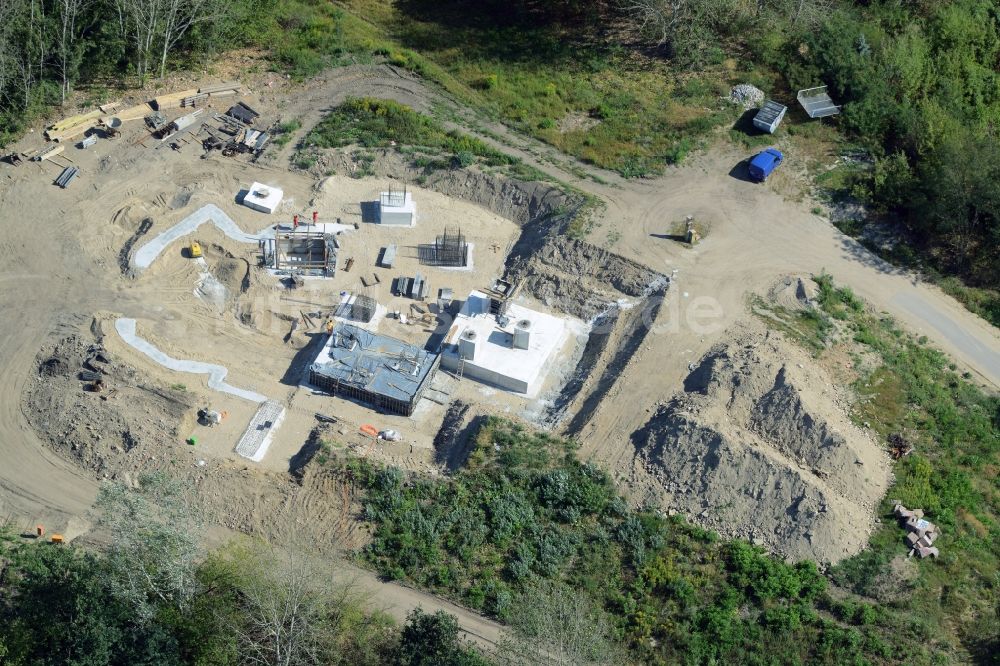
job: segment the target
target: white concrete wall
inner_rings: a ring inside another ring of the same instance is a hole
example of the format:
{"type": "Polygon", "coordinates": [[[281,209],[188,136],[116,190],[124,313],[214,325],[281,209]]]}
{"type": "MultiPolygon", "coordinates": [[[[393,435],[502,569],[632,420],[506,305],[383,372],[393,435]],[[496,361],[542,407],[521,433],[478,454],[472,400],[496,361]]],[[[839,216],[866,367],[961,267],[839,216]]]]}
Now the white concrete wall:
{"type": "Polygon", "coordinates": [[[414,214],[409,212],[404,212],[400,213],[394,212],[381,211],[379,220],[380,224],[398,226],[413,226],[414,214]]]}
{"type": "MultiPolygon", "coordinates": [[[[466,361],[463,370],[463,378],[467,378],[505,390],[518,393],[525,394],[529,392],[529,385],[525,382],[476,365],[474,362],[466,361]]],[[[442,354],[441,366],[451,372],[457,372],[459,363],[457,354],[447,353],[442,354]]]]}

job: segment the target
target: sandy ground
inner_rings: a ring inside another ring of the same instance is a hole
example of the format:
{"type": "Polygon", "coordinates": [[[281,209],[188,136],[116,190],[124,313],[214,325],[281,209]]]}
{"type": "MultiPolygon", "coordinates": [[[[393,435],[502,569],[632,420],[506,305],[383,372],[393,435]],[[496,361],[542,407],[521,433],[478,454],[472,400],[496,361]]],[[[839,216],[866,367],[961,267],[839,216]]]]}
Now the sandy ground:
{"type": "Polygon", "coordinates": [[[742,155],[713,152],[654,182],[633,183],[631,191],[611,195],[607,218],[623,222],[614,226],[622,235],[614,250],[675,276],[669,301],[643,347],[632,360],[635,368],[656,364],[658,373],[624,372],[614,391],[632,400],[632,409],[616,408],[616,399],[605,402],[581,436],[586,452],[612,466],[626,467],[633,454],[626,435],[641,427],[646,414],[633,406],[647,407],[664,398],[687,372],[687,367],[721,339],[729,326],[747,318],[746,301],[749,293],[764,293],[777,276],[788,273],[818,273],[825,270],[876,307],[899,319],[912,333],[923,334],[973,372],[986,386],[1000,386],[1000,374],[993,372],[1000,344],[997,331],[936,288],[891,267],[845,236],[824,219],[809,212],[806,204],[787,201],[771,184],[757,185],[728,175],[742,155]],[[711,226],[707,236],[692,249],[661,237],[688,214],[711,226]],[[949,328],[943,334],[940,321],[949,328]]]}
{"type": "MultiPolygon", "coordinates": [[[[361,422],[402,431],[408,441],[378,450],[383,459],[418,469],[438,470],[432,443],[446,408],[426,401],[412,420],[375,414],[363,406],[318,395],[299,387],[301,372],[315,353],[319,332],[302,327],[285,342],[292,316],[330,306],[343,290],[357,290],[362,275],[379,274],[381,297],[394,275],[415,272],[418,262],[408,254],[392,272],[373,267],[379,248],[389,241],[408,247],[428,241],[444,223],[459,224],[475,244],[473,272],[430,270],[433,289],[451,285],[457,293],[486,284],[499,270],[518,228],[498,215],[469,203],[421,192],[417,197],[421,220],[417,230],[363,229],[345,234],[345,256],[356,257],[355,267],[326,284],[291,293],[262,272],[252,271],[244,291],[242,266],[254,263],[254,247],[234,243],[213,227],[195,233],[206,249],[206,266],[230,291],[222,306],[194,295],[203,269],[172,247],[137,279],[125,274],[129,255],[147,240],[207,202],[218,205],[245,231],[255,232],[296,212],[349,219],[394,178],[321,180],[286,168],[291,145],[252,165],[242,158],[200,157],[200,148],[188,144],[178,151],[136,143],[142,133],[134,124],[116,141],[101,140],[91,150],[66,149],[83,173],[66,191],[50,184],[61,168],[53,164],[0,165],[0,207],[7,230],[0,244],[3,320],[0,356],[7,377],[0,402],[0,514],[26,527],[39,523],[72,536],[85,531],[99,475],[29,426],[22,397],[39,378],[38,353],[68,336],[93,336],[94,322],[107,333],[118,315],[137,319],[139,334],[170,355],[226,365],[229,383],[286,403],[290,412],[263,466],[234,463],[231,449],[255,405],[207,390],[203,378],[165,372],[109,334],[103,340],[132,391],[181,385],[192,404],[209,404],[230,414],[219,428],[198,430],[199,445],[191,450],[177,440],[149,442],[150,447],[180,447],[175,456],[187,466],[206,458],[207,495],[228,509],[225,525],[246,531],[261,530],[278,515],[291,520],[344,521],[349,503],[331,480],[314,474],[296,488],[288,485],[288,464],[315,428],[314,412],[334,411],[341,420],[327,433],[362,456],[373,451],[355,432],[361,422]],[[281,184],[287,197],[279,215],[268,218],[236,204],[236,193],[252,181],[281,184]],[[145,218],[153,222],[146,237],[133,238],[145,218]]],[[[671,288],[634,354],[624,355],[595,401],[575,400],[563,425],[582,442],[584,454],[602,463],[628,488],[639,462],[633,438],[682,387],[691,367],[740,323],[749,326],[746,302],[749,293],[764,293],[779,275],[824,271],[948,353],[987,385],[999,386],[997,331],[938,290],[886,265],[786,193],[798,190],[778,177],[763,186],[740,179],[737,164],[747,156],[720,148],[652,180],[625,181],[603,172],[604,186],[566,171],[566,158],[493,124],[504,149],[600,197],[607,203],[589,241],[672,278],[671,288]],[[688,214],[709,228],[703,242],[690,249],[664,237],[688,214]]],[[[389,67],[358,67],[333,72],[299,89],[268,74],[255,83],[251,101],[275,119],[301,118],[304,133],[330,105],[353,93],[390,97],[424,110],[449,101],[389,67]]],[[[441,378],[446,392],[492,411],[530,416],[542,410],[482,386],[441,378]]],[[[386,332],[419,341],[429,332],[386,321],[386,332]]],[[[816,411],[829,421],[840,406],[817,400],[816,411]]],[[[40,147],[38,133],[23,140],[21,150],[40,147]]],[[[144,419],[142,403],[120,408],[144,419]]]]}

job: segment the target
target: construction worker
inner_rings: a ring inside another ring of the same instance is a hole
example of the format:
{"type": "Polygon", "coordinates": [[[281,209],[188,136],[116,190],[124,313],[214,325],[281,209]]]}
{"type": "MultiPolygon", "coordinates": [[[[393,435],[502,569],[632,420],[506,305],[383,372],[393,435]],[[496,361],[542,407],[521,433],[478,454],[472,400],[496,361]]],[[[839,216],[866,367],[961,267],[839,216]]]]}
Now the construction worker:
{"type": "Polygon", "coordinates": [[[324,325],[328,336],[332,336],[334,327],[334,321],[331,319],[327,319],[324,325]]]}

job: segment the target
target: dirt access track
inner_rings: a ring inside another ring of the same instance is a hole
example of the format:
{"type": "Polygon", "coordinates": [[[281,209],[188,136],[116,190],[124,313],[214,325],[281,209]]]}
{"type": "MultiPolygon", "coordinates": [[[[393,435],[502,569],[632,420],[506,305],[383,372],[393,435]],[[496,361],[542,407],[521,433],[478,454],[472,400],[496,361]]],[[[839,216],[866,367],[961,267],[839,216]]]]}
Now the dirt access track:
{"type": "MultiPolygon", "coordinates": [[[[783,196],[794,189],[781,172],[763,186],[729,175],[746,155],[716,148],[655,179],[631,182],[601,171],[602,184],[578,177],[584,165],[567,170],[567,158],[538,143],[491,124],[491,143],[605,201],[588,241],[671,279],[669,295],[644,322],[648,333],[634,338],[634,348],[609,360],[600,376],[580,378],[596,398],[572,403],[557,427],[581,440],[584,455],[604,464],[633,496],[641,499],[651,483],[636,450],[635,435],[672,416],[659,407],[682,389],[693,364],[732,336],[733,326],[755,327],[745,304],[750,293],[763,294],[781,275],[826,272],[945,351],[987,386],[1000,387],[1000,341],[997,331],[936,289],[880,261],[810,210],[812,203],[783,196]],[[667,238],[688,214],[709,229],[701,243],[690,249],[667,238]]],[[[43,440],[24,411],[24,396],[42,382],[37,356],[68,338],[79,341],[117,315],[139,318],[148,337],[170,340],[178,326],[175,314],[194,302],[191,268],[176,256],[160,265],[145,282],[124,276],[118,259],[133,227],[146,215],[174,221],[203,203],[214,202],[237,215],[232,198],[241,185],[278,179],[302,208],[316,193],[317,176],[287,171],[292,144],[255,164],[213,156],[202,161],[195,146],[176,151],[136,145],[127,134],[116,145],[103,141],[89,151],[68,150],[84,171],[66,191],[51,185],[59,170],[50,164],[0,165],[0,206],[6,231],[0,247],[0,302],[6,315],[0,325],[0,357],[5,379],[0,400],[0,514],[25,527],[39,523],[73,537],[89,530],[88,513],[101,475],[52,443],[69,432],[48,433],[43,440]],[[183,278],[172,288],[157,280],[175,272],[183,278]]],[[[419,81],[388,66],[338,69],[300,86],[266,74],[247,84],[263,113],[304,122],[296,141],[333,105],[347,97],[365,95],[395,99],[425,112],[440,103],[453,108],[460,119],[472,116],[419,81]]],[[[322,504],[314,495],[272,488],[243,499],[236,478],[253,473],[236,469],[229,485],[211,488],[223,503],[243,505],[227,527],[254,531],[272,506],[291,507],[295,520],[322,504]]],[[[234,383],[263,371],[281,374],[278,360],[256,363],[276,348],[215,326],[208,310],[193,308],[194,330],[210,353],[245,343],[254,360],[239,369],[228,363],[234,383]]],[[[119,344],[109,353],[125,360],[115,370],[135,396],[162,390],[146,384],[134,367],[143,361],[119,344]]],[[[527,266],[553,265],[569,254],[588,252],[557,237],[546,239],[527,266]]],[[[469,176],[469,192],[452,185],[452,194],[516,218],[501,202],[477,199],[479,179],[469,176]]],[[[230,257],[222,234],[205,235],[220,247],[213,260],[237,271],[240,257],[230,257]]],[[[388,176],[408,176],[389,158],[372,187],[378,189],[388,176]]],[[[195,380],[161,373],[153,384],[195,380]]],[[[39,148],[38,133],[22,141],[21,149],[39,148]]],[[[434,607],[434,598],[418,594],[425,607],[434,607]]],[[[796,158],[791,155],[784,173],[792,174],[796,158]]],[[[780,346],[768,359],[782,363],[780,346]]],[[[174,407],[163,405],[164,420],[174,407]]],[[[593,314],[584,303],[579,314],[593,314]]],[[[270,288],[254,282],[250,290],[270,288]]]]}

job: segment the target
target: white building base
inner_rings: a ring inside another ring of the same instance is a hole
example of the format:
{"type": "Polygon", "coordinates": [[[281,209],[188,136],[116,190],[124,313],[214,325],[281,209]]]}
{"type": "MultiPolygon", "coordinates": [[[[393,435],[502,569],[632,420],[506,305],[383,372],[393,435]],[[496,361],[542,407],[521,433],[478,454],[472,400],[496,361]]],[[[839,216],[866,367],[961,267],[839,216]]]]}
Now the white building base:
{"type": "Polygon", "coordinates": [[[412,227],[416,225],[417,216],[415,203],[410,192],[381,192],[378,210],[378,223],[383,225],[412,227]]]}
{"type": "Polygon", "coordinates": [[[277,187],[254,182],[249,189],[243,200],[243,205],[260,212],[267,214],[272,214],[280,204],[283,198],[283,190],[277,187]]]}
{"type": "Polygon", "coordinates": [[[532,398],[537,396],[554,361],[573,333],[570,321],[564,318],[533,310],[517,304],[510,304],[507,313],[508,325],[502,328],[494,315],[489,314],[489,297],[482,292],[473,291],[463,305],[445,341],[441,356],[441,366],[448,371],[458,372],[460,364],[463,378],[468,378],[532,398]],[[514,347],[514,330],[522,319],[530,322],[526,349],[514,347]],[[468,331],[475,333],[474,353],[470,357],[467,353],[463,363],[458,350],[459,341],[468,331]]]}

